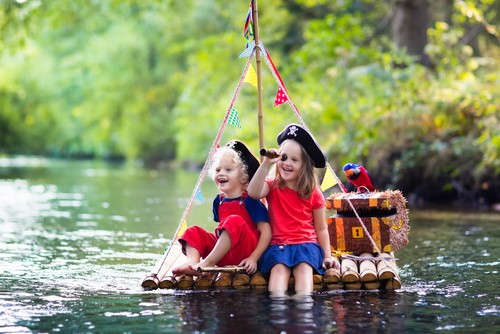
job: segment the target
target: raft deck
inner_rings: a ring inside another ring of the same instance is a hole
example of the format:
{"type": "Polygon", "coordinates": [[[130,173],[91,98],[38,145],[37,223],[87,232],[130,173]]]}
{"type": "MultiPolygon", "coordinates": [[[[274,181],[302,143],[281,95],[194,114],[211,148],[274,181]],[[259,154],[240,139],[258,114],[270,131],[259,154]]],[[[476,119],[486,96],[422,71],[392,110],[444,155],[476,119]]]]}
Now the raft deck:
{"type": "MultiPolygon", "coordinates": [[[[389,254],[382,253],[378,256],[374,254],[364,254],[360,256],[347,255],[340,258],[336,258],[341,269],[330,268],[323,275],[313,274],[314,289],[318,291],[343,289],[350,290],[373,290],[377,289],[388,290],[401,289],[401,281],[395,259],[389,254]]],[[[224,289],[231,288],[240,289],[244,288],[267,289],[268,275],[258,272],[250,276],[235,267],[221,267],[219,272],[205,273],[201,276],[182,275],[177,277],[173,277],[170,273],[160,280],[148,276],[142,283],[142,287],[147,290],[160,289],[176,289],[180,290],[199,289],[224,289]]],[[[289,288],[294,289],[294,279],[292,275],[289,280],[289,288]]]]}

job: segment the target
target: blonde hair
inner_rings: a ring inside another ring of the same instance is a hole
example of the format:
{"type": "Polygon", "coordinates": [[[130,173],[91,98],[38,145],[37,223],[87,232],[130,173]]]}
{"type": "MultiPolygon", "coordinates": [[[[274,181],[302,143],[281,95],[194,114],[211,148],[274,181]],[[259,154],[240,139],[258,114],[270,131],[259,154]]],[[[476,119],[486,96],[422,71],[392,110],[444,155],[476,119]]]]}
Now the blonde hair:
{"type": "Polygon", "coordinates": [[[220,162],[223,158],[228,157],[232,160],[233,164],[240,167],[241,181],[243,184],[247,184],[249,181],[248,169],[246,164],[243,161],[241,157],[238,152],[231,148],[226,146],[218,149],[214,156],[209,169],[209,174],[212,179],[214,178],[216,174],[215,170],[220,164],[220,162]]]}
{"type": "MultiPolygon", "coordinates": [[[[315,189],[318,185],[318,180],[316,175],[314,171],[314,163],[312,159],[308,154],[302,145],[299,143],[301,150],[303,163],[299,173],[297,185],[299,194],[301,198],[306,199],[310,197],[315,189]]],[[[276,177],[278,181],[278,186],[282,189],[286,186],[285,182],[279,173],[277,168],[276,171],[276,177]]],[[[280,145],[282,146],[286,142],[292,139],[287,139],[280,145]]]]}

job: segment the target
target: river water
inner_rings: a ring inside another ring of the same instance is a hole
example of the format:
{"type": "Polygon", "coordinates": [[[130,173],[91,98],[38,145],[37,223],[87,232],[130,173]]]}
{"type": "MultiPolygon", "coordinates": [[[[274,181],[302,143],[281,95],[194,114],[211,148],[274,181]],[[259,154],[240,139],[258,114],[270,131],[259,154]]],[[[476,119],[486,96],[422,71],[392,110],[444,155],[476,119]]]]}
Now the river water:
{"type": "MultiPolygon", "coordinates": [[[[143,291],[139,284],[159,258],[178,224],[198,178],[196,172],[151,170],[129,165],[116,165],[99,162],[74,162],[28,158],[2,158],[0,162],[0,333],[500,333],[499,257],[500,215],[492,213],[473,213],[410,209],[410,244],[396,253],[403,287],[395,291],[351,291],[337,290],[314,293],[313,302],[273,301],[261,290],[178,291],[168,290],[143,291]]],[[[211,202],[216,190],[211,181],[205,180],[199,199],[189,214],[187,221],[211,228],[211,202]]]]}

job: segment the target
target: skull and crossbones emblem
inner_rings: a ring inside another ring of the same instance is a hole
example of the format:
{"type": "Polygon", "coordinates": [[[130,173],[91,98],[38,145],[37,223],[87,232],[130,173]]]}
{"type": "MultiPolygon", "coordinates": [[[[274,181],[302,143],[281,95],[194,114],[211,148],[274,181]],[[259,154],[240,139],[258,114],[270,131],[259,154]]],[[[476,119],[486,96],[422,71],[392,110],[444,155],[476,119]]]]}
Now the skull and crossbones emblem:
{"type": "Polygon", "coordinates": [[[293,126],[289,128],[289,132],[288,132],[287,136],[295,136],[296,138],[297,134],[296,132],[300,129],[298,127],[294,126],[293,126]]]}

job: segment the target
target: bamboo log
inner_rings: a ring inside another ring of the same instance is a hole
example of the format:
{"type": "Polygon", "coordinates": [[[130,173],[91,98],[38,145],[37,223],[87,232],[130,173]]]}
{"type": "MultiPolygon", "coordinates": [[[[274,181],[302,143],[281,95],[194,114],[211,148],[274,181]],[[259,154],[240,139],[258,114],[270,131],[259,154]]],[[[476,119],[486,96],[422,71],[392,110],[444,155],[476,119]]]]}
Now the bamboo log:
{"type": "Polygon", "coordinates": [[[158,288],[160,283],[157,275],[153,273],[152,273],[149,275],[142,281],[141,286],[146,290],[153,290],[158,288]]]}
{"type": "MultiPolygon", "coordinates": [[[[377,266],[378,275],[380,280],[391,279],[397,276],[398,272],[396,264],[394,260],[383,259],[383,260],[378,261],[377,266]]],[[[390,254],[386,253],[381,253],[377,256],[379,257],[383,257],[385,258],[393,256],[393,253],[390,254]]]]}
{"type": "Polygon", "coordinates": [[[232,281],[232,286],[235,287],[248,286],[250,283],[250,276],[245,273],[239,273],[237,274],[236,274],[232,281]]]}
{"type": "Polygon", "coordinates": [[[176,287],[177,283],[177,279],[173,276],[168,275],[163,278],[158,285],[159,288],[162,289],[173,289],[176,287]]]}
{"type": "Polygon", "coordinates": [[[333,267],[330,268],[326,270],[324,275],[323,276],[323,282],[326,284],[330,284],[339,282],[341,280],[341,276],[340,269],[341,267],[339,258],[334,256],[335,257],[332,257],[335,263],[334,263],[333,267]]]}
{"type": "Polygon", "coordinates": [[[216,275],[200,275],[202,276],[197,276],[196,281],[195,279],[194,287],[198,289],[206,289],[211,288],[214,280],[214,276],[216,275]]]}
{"type": "Polygon", "coordinates": [[[375,290],[380,288],[381,282],[379,281],[373,281],[371,282],[363,282],[363,285],[365,289],[370,290],[375,290]]]}
{"type": "Polygon", "coordinates": [[[323,281],[326,285],[327,284],[337,283],[341,281],[341,277],[340,270],[336,268],[330,268],[326,270],[324,275],[323,276],[323,281]]]}
{"type": "Polygon", "coordinates": [[[193,276],[189,275],[182,275],[177,278],[177,285],[176,285],[178,289],[182,289],[183,290],[192,288],[194,280],[193,281],[193,276]]]}
{"type": "Polygon", "coordinates": [[[349,290],[360,290],[362,287],[362,282],[360,281],[356,282],[352,282],[346,283],[344,284],[346,289],[349,290]]]}
{"type": "Polygon", "coordinates": [[[323,276],[319,274],[313,274],[313,284],[315,285],[322,284],[323,282],[323,276]]]}
{"type": "MultiPolygon", "coordinates": [[[[377,269],[374,260],[363,260],[359,262],[361,281],[364,282],[373,282],[378,280],[377,269]]],[[[359,256],[364,257],[369,257],[373,258],[373,255],[370,253],[363,253],[359,256]]]]}
{"type": "Polygon", "coordinates": [[[267,281],[266,277],[263,273],[257,272],[252,277],[250,281],[250,286],[254,288],[267,287],[268,282],[267,281]]]}
{"type": "Polygon", "coordinates": [[[400,289],[401,287],[401,282],[399,276],[396,276],[395,278],[389,279],[385,282],[385,286],[384,286],[386,290],[393,290],[400,289]]]}
{"type": "Polygon", "coordinates": [[[322,290],[323,288],[323,276],[319,274],[313,274],[313,289],[316,290],[322,290]]]}
{"type": "Polygon", "coordinates": [[[327,290],[336,290],[343,289],[344,287],[344,285],[340,282],[336,283],[331,283],[325,284],[327,290]]]}
{"type": "Polygon", "coordinates": [[[360,281],[359,273],[356,262],[353,260],[343,258],[341,263],[342,281],[342,282],[347,283],[351,283],[360,281]]]}
{"type": "Polygon", "coordinates": [[[230,272],[219,272],[215,280],[214,286],[220,288],[224,288],[231,287],[232,285],[232,281],[235,274],[230,272]]]}

